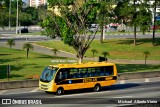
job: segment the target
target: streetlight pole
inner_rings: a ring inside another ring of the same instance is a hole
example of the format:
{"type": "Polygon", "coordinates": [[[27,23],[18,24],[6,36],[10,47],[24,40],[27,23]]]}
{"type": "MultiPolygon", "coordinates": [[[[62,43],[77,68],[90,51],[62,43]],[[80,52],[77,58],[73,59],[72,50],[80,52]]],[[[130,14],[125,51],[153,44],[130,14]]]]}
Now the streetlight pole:
{"type": "Polygon", "coordinates": [[[16,25],[16,34],[18,34],[18,1],[20,0],[17,0],[17,12],[16,25]]]}
{"type": "Polygon", "coordinates": [[[11,22],[10,24],[11,14],[11,0],[10,0],[9,9],[9,30],[11,27],[11,22]]]}

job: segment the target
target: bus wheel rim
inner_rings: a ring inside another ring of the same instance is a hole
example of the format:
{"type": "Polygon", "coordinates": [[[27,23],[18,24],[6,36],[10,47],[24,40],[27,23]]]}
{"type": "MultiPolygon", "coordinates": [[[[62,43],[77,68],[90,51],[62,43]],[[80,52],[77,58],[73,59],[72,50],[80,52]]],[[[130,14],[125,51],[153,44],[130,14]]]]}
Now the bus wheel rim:
{"type": "Polygon", "coordinates": [[[59,94],[63,93],[62,92],[59,88],[58,93],[59,94]]]}
{"type": "Polygon", "coordinates": [[[100,87],[99,86],[95,86],[95,91],[99,91],[100,87]]]}

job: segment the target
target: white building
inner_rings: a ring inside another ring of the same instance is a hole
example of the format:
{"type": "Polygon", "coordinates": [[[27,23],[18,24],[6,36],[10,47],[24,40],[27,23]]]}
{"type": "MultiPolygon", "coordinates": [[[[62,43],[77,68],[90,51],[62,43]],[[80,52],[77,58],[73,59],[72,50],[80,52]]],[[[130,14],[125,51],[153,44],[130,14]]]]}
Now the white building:
{"type": "Polygon", "coordinates": [[[45,5],[47,2],[47,0],[29,0],[29,6],[34,7],[36,7],[40,5],[45,5]]]}

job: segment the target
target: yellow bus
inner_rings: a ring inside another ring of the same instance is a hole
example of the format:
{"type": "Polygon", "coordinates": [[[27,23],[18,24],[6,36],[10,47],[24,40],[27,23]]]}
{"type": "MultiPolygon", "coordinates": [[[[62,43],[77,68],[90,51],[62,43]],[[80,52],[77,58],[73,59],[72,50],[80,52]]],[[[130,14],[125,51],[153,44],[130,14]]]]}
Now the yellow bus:
{"type": "Polygon", "coordinates": [[[89,88],[93,88],[93,91],[99,91],[102,87],[106,86],[110,86],[116,82],[117,80],[117,71],[116,66],[114,63],[102,62],[87,62],[89,63],[75,64],[65,64],[51,65],[45,68],[40,78],[39,83],[39,87],[40,89],[45,91],[46,92],[56,92],[57,96],[58,95],[64,94],[64,91],[67,90],[82,89],[89,88]]]}

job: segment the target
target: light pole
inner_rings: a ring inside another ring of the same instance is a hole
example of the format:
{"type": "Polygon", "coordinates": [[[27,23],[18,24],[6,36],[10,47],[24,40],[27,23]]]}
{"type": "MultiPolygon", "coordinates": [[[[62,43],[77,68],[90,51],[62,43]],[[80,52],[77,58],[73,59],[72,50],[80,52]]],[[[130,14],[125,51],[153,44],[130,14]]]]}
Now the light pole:
{"type": "Polygon", "coordinates": [[[17,12],[16,25],[16,34],[18,34],[18,1],[20,0],[17,0],[17,12]]]}
{"type": "Polygon", "coordinates": [[[9,30],[11,27],[11,22],[10,24],[11,14],[11,0],[10,0],[9,9],[9,30]]]}

